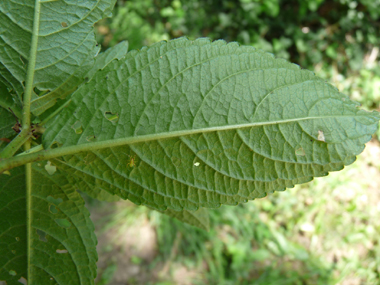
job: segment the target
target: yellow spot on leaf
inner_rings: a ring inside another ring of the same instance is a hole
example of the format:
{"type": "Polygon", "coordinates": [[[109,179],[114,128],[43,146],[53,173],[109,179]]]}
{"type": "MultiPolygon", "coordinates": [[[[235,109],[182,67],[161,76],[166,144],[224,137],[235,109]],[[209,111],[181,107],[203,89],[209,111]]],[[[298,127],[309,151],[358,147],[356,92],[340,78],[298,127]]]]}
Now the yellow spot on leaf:
{"type": "Polygon", "coordinates": [[[295,154],[299,156],[305,156],[305,152],[303,148],[301,147],[300,147],[295,150],[295,154]]]}

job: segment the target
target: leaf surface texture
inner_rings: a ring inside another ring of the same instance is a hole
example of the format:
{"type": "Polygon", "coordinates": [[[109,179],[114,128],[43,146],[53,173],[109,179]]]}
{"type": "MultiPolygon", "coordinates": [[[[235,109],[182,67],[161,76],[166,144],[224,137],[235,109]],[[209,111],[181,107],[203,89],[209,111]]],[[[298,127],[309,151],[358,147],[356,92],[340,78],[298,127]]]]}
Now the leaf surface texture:
{"type": "Polygon", "coordinates": [[[34,164],[32,172],[33,177],[31,207],[27,207],[25,196],[26,191],[24,167],[20,167],[10,170],[10,175],[0,175],[0,214],[1,218],[0,229],[0,280],[6,281],[10,284],[20,284],[18,280],[26,280],[31,284],[93,284],[96,276],[96,263],[97,259],[96,246],[96,238],[94,234],[94,227],[89,217],[89,211],[85,208],[83,199],[75,189],[71,186],[71,182],[57,171],[53,175],[49,174],[43,165],[34,164]],[[27,276],[27,245],[29,241],[30,247],[30,269],[31,276],[27,276]],[[27,211],[30,211],[31,223],[31,233],[27,236],[27,211]]]}

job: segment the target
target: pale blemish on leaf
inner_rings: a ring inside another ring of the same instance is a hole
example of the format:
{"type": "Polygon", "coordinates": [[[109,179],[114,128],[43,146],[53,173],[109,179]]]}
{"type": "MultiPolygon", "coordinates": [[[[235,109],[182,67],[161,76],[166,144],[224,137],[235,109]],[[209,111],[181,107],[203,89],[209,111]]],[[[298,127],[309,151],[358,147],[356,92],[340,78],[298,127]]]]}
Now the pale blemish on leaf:
{"type": "Polygon", "coordinates": [[[47,201],[55,205],[57,205],[63,202],[63,199],[62,198],[58,198],[56,199],[51,196],[48,196],[47,199],[47,201]]]}
{"type": "Polygon", "coordinates": [[[47,242],[46,235],[47,234],[43,231],[38,229],[36,231],[39,237],[39,241],[40,240],[44,242],[47,242]]]}
{"type": "Polygon", "coordinates": [[[199,162],[195,162],[194,165],[195,166],[197,167],[201,164],[199,162]]]}
{"type": "Polygon", "coordinates": [[[58,211],[54,205],[50,205],[49,207],[49,211],[53,214],[59,213],[58,212],[58,211]]]}
{"type": "Polygon", "coordinates": [[[96,159],[96,156],[91,152],[87,154],[84,159],[83,158],[84,163],[88,164],[92,162],[96,159]]]}
{"type": "Polygon", "coordinates": [[[15,237],[16,241],[20,241],[20,238],[19,237],[15,237]]]}
{"type": "Polygon", "coordinates": [[[95,135],[89,135],[91,136],[87,136],[86,139],[86,140],[90,142],[95,140],[96,139],[95,135]]]}
{"type": "Polygon", "coordinates": [[[104,114],[105,118],[110,121],[114,123],[116,123],[118,121],[119,117],[120,116],[116,113],[113,113],[109,111],[106,111],[104,114]]]}
{"type": "Polygon", "coordinates": [[[77,121],[71,126],[72,130],[73,128],[76,134],[81,134],[83,132],[82,123],[79,121],[77,121]]]}
{"type": "Polygon", "coordinates": [[[69,25],[65,22],[62,22],[61,25],[61,26],[65,28],[69,25]]]}
{"type": "Polygon", "coordinates": [[[5,174],[10,176],[12,174],[7,170],[5,171],[1,174],[5,174]]]}
{"type": "Polygon", "coordinates": [[[67,219],[55,219],[55,222],[60,226],[64,228],[70,228],[71,224],[67,219]]]}
{"type": "Polygon", "coordinates": [[[56,166],[52,165],[50,161],[47,161],[47,164],[45,165],[45,169],[48,173],[49,175],[53,175],[56,171],[56,166]]]}
{"type": "Polygon", "coordinates": [[[325,142],[325,137],[323,131],[319,130],[318,131],[318,140],[321,141],[325,142]]]}
{"type": "Polygon", "coordinates": [[[16,271],[12,270],[11,271],[10,269],[9,274],[13,276],[17,275],[16,271]]]}
{"type": "Polygon", "coordinates": [[[16,254],[16,251],[14,250],[10,251],[14,254],[16,254]]]}
{"type": "Polygon", "coordinates": [[[57,249],[56,252],[60,254],[68,253],[69,252],[65,249],[57,249]]]}
{"type": "Polygon", "coordinates": [[[299,156],[305,156],[305,152],[303,148],[301,147],[300,147],[295,150],[295,154],[299,156]]]}

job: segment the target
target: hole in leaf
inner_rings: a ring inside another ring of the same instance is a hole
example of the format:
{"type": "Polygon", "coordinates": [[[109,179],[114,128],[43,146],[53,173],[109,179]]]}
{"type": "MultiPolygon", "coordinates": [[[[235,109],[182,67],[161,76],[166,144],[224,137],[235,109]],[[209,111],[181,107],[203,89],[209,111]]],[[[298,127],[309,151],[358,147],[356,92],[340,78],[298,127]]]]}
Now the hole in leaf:
{"type": "Polygon", "coordinates": [[[36,231],[38,235],[40,240],[44,242],[47,242],[46,235],[47,234],[43,231],[38,229],[36,231]]]}
{"type": "Polygon", "coordinates": [[[323,131],[319,130],[318,131],[318,140],[321,141],[325,142],[325,137],[323,131]]]}
{"type": "Polygon", "coordinates": [[[45,166],[45,170],[47,171],[49,175],[53,175],[56,171],[56,166],[50,164],[52,163],[49,161],[47,161],[47,164],[45,166]]]}
{"type": "Polygon", "coordinates": [[[300,147],[295,150],[295,154],[299,156],[305,156],[305,152],[303,148],[301,147],[300,147]]]}
{"type": "Polygon", "coordinates": [[[63,199],[59,198],[56,199],[51,196],[48,196],[47,199],[47,201],[55,205],[57,205],[63,202],[63,199]]]}
{"type": "Polygon", "coordinates": [[[51,146],[50,148],[53,149],[60,147],[61,144],[59,142],[55,141],[54,141],[51,146]]]}
{"type": "Polygon", "coordinates": [[[66,27],[69,25],[65,22],[63,22],[62,21],[61,26],[65,28],[66,27]]]}
{"type": "Polygon", "coordinates": [[[83,132],[82,125],[80,121],[76,121],[72,126],[72,130],[73,128],[76,134],[81,134],[83,132]]]}
{"type": "Polygon", "coordinates": [[[54,205],[50,205],[49,207],[49,211],[54,214],[57,214],[58,212],[58,211],[54,205]]]}
{"type": "Polygon", "coordinates": [[[95,140],[96,139],[95,135],[90,135],[92,136],[88,136],[87,135],[86,140],[90,142],[95,140]]]}
{"type": "Polygon", "coordinates": [[[15,237],[16,241],[20,241],[20,238],[19,237],[15,237]]]}
{"type": "Polygon", "coordinates": [[[62,249],[57,249],[56,252],[60,254],[66,253],[69,252],[65,249],[61,250],[62,249]]]}
{"type": "Polygon", "coordinates": [[[56,223],[60,226],[64,228],[68,228],[72,225],[71,224],[67,219],[55,219],[56,223]]]}
{"type": "Polygon", "coordinates": [[[11,271],[10,269],[9,274],[13,276],[17,275],[16,271],[12,270],[11,271]]]}
{"type": "Polygon", "coordinates": [[[104,114],[107,120],[112,121],[110,122],[116,123],[118,121],[119,117],[117,113],[113,113],[109,111],[106,111],[104,114]]]}
{"type": "Polygon", "coordinates": [[[20,283],[26,285],[28,284],[27,281],[24,277],[22,277],[17,281],[20,283]]]}

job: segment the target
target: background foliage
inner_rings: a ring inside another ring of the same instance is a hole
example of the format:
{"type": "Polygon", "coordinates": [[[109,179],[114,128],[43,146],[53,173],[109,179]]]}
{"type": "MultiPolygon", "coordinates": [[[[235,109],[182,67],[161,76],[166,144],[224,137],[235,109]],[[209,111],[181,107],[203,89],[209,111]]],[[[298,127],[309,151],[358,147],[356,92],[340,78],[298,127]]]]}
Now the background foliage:
{"type": "MultiPolygon", "coordinates": [[[[92,215],[98,225],[100,258],[98,284],[364,284],[377,284],[380,280],[380,247],[377,238],[380,234],[380,224],[376,218],[380,213],[380,198],[378,193],[380,188],[380,150],[378,141],[372,141],[359,161],[342,172],[304,186],[236,207],[225,207],[211,211],[211,231],[207,233],[147,209],[120,202],[115,203],[112,208],[93,202],[92,215]]],[[[129,40],[130,49],[138,49],[145,45],[186,35],[190,38],[205,37],[235,41],[259,48],[296,63],[333,83],[342,91],[368,109],[379,109],[380,97],[380,74],[379,57],[380,35],[380,0],[242,0],[238,1],[194,0],[139,0],[123,1],[119,0],[114,11],[114,17],[102,21],[97,25],[98,39],[104,50],[123,40],[129,40]]]]}

